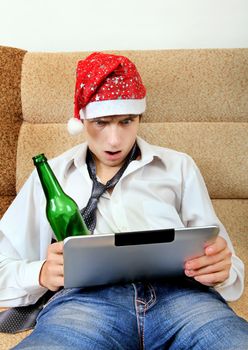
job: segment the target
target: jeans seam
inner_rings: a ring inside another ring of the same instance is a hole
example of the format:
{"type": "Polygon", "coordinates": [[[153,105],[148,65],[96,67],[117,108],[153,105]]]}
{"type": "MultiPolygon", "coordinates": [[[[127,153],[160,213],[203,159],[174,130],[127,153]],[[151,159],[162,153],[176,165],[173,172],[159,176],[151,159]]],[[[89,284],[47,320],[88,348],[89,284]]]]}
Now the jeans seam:
{"type": "Polygon", "coordinates": [[[142,336],[140,330],[140,323],[139,316],[138,303],[140,302],[138,298],[137,297],[137,291],[136,287],[134,283],[132,283],[135,293],[134,299],[135,297],[135,303],[136,317],[138,332],[140,346],[141,350],[142,350],[142,348],[143,344],[141,338],[142,340],[142,336]]]}
{"type": "Polygon", "coordinates": [[[147,308],[147,304],[145,304],[143,312],[143,323],[142,338],[142,350],[146,349],[145,348],[145,339],[144,341],[145,337],[144,333],[145,329],[144,331],[145,328],[144,326],[145,320],[145,316],[147,308]]]}
{"type": "Polygon", "coordinates": [[[136,311],[137,309],[137,320],[138,328],[139,338],[140,346],[140,350],[144,350],[144,330],[145,314],[147,307],[145,303],[144,305],[141,312],[140,312],[137,307],[136,311]],[[142,320],[142,322],[140,322],[140,317],[142,320]]]}

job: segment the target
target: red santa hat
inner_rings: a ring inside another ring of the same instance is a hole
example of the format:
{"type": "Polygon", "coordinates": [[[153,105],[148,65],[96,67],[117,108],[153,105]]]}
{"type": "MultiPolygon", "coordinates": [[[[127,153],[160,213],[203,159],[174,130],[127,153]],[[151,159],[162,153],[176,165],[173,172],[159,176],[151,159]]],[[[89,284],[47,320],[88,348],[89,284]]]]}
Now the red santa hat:
{"type": "Polygon", "coordinates": [[[95,52],[85,59],[78,62],[76,74],[76,82],[74,100],[74,118],[71,118],[68,123],[68,129],[71,134],[76,134],[83,130],[83,125],[82,120],[114,115],[120,115],[131,114],[138,115],[144,112],[146,107],[146,91],[135,65],[126,57],[117,55],[95,52]]]}

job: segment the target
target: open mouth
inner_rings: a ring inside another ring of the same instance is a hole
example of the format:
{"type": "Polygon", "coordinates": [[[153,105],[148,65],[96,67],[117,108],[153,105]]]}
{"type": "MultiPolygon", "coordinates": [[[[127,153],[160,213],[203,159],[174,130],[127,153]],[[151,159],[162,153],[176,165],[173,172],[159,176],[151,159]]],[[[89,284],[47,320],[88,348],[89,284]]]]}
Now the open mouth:
{"type": "Polygon", "coordinates": [[[120,153],[122,151],[117,151],[113,152],[109,151],[104,151],[108,154],[111,155],[115,155],[120,153]]]}
{"type": "Polygon", "coordinates": [[[120,151],[105,151],[105,152],[107,159],[109,159],[111,161],[115,161],[121,158],[122,152],[120,151]]]}

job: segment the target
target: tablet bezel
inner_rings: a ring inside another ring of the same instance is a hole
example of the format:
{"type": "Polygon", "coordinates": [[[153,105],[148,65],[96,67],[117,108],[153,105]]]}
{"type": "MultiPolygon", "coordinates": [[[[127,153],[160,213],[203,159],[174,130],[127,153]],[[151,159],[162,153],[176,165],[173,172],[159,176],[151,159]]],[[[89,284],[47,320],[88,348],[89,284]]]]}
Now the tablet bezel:
{"type": "Polygon", "coordinates": [[[168,276],[179,276],[183,274],[185,260],[204,254],[204,245],[218,235],[219,230],[218,226],[212,225],[211,226],[191,227],[183,228],[135,231],[116,233],[85,236],[77,236],[67,237],[64,241],[64,274],[65,288],[82,287],[86,287],[112,283],[127,282],[142,279],[165,278],[168,276]]]}

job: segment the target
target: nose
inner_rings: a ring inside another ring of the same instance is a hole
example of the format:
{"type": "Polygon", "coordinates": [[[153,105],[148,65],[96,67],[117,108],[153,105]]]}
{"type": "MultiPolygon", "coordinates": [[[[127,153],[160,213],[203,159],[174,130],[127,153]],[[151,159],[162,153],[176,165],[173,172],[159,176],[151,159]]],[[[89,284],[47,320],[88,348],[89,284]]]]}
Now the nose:
{"type": "Polygon", "coordinates": [[[108,133],[108,142],[110,146],[117,149],[119,147],[121,140],[121,136],[120,131],[117,124],[113,124],[109,126],[108,133]]]}

